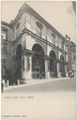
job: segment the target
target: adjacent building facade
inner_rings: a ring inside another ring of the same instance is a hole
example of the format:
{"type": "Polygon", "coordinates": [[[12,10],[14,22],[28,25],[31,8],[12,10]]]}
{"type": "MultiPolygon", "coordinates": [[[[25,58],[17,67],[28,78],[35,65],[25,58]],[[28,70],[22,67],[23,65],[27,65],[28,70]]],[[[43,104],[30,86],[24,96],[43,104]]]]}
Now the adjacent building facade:
{"type": "Polygon", "coordinates": [[[74,43],[71,41],[70,41],[67,46],[68,48],[68,56],[69,60],[68,69],[70,71],[74,71],[75,74],[76,70],[76,47],[75,43],[74,43]]]}
{"type": "Polygon", "coordinates": [[[67,77],[68,75],[68,51],[67,47],[65,43],[65,37],[60,33],[51,25],[43,18],[37,13],[29,6],[26,4],[24,4],[20,9],[15,19],[10,22],[10,24],[6,23],[2,21],[1,25],[2,25],[2,67],[2,76],[8,79],[11,84],[16,83],[17,79],[21,79],[20,80],[21,83],[25,83],[26,80],[31,79],[37,79],[41,78],[41,79],[57,77],[67,77]],[[6,72],[9,71],[8,73],[6,72]]]}

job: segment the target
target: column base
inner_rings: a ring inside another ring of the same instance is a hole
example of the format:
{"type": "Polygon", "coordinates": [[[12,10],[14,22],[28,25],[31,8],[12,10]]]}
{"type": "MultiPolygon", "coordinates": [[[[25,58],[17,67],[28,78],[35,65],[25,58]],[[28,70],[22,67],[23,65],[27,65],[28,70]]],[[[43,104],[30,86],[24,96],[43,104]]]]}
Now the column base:
{"type": "Polygon", "coordinates": [[[32,79],[32,72],[28,72],[26,75],[26,80],[28,80],[32,79]]]}
{"type": "Polygon", "coordinates": [[[60,78],[61,77],[61,73],[59,71],[57,77],[60,78]]]}
{"type": "Polygon", "coordinates": [[[48,78],[50,78],[50,72],[48,72],[48,78]]]}
{"type": "Polygon", "coordinates": [[[66,73],[66,77],[68,77],[68,73],[66,73]]]}

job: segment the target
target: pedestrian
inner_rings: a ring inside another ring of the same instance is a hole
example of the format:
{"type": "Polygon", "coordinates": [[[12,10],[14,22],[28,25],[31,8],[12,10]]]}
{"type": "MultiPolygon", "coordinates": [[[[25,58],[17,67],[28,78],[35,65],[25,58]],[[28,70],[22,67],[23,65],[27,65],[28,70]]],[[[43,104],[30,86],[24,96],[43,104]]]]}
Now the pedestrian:
{"type": "Polygon", "coordinates": [[[1,82],[1,92],[3,93],[4,92],[4,88],[3,79],[1,82]]]}

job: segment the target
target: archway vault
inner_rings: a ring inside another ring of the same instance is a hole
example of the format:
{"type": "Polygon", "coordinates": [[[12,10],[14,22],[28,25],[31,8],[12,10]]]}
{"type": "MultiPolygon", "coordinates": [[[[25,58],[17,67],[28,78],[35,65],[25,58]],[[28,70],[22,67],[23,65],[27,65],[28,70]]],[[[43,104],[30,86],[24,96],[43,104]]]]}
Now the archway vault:
{"type": "Polygon", "coordinates": [[[65,77],[65,63],[64,56],[62,54],[60,57],[60,72],[62,77],[65,77]]]}
{"type": "Polygon", "coordinates": [[[44,78],[45,76],[45,54],[43,49],[41,45],[37,44],[34,44],[32,48],[32,77],[35,78],[44,78]]]}
{"type": "Polygon", "coordinates": [[[46,54],[46,44],[42,43],[44,42],[38,41],[36,40],[32,46],[31,49],[31,51],[34,45],[38,45],[43,49],[45,56],[46,54]]]}

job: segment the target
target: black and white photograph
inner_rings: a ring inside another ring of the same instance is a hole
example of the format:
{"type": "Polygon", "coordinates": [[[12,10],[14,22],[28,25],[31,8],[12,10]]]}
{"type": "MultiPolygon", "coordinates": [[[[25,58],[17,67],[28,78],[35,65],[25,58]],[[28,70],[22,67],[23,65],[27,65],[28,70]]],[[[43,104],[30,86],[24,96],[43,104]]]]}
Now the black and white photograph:
{"type": "Polygon", "coordinates": [[[1,1],[1,120],[76,120],[76,1],[1,1]]]}

